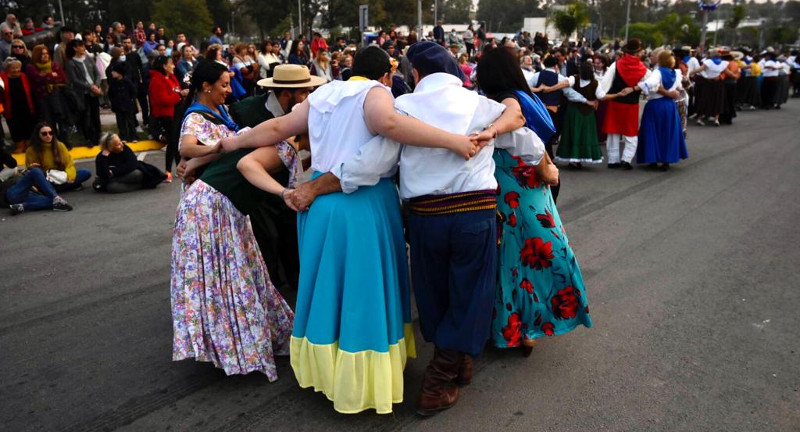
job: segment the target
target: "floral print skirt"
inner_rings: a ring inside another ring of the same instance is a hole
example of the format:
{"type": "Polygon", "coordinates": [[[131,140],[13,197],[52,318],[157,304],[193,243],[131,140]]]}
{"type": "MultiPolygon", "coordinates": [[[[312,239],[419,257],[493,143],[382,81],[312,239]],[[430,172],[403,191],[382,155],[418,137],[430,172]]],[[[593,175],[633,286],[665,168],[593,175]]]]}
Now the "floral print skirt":
{"type": "Polygon", "coordinates": [[[498,244],[498,284],[491,331],[492,343],[499,348],[519,346],[524,339],[533,339],[567,333],[579,325],[592,327],[584,283],[577,260],[572,250],[548,186],[538,180],[534,168],[525,164],[504,150],[496,150],[494,157],[496,164],[495,176],[498,182],[498,244]]]}
{"type": "Polygon", "coordinates": [[[271,381],[277,380],[277,375],[273,355],[288,355],[294,314],[283,298],[270,281],[266,266],[258,248],[248,217],[237,210],[227,197],[199,179],[187,189],[178,207],[172,245],[171,298],[174,334],[173,339],[173,361],[194,358],[199,361],[209,361],[229,375],[260,371],[271,381]]]}

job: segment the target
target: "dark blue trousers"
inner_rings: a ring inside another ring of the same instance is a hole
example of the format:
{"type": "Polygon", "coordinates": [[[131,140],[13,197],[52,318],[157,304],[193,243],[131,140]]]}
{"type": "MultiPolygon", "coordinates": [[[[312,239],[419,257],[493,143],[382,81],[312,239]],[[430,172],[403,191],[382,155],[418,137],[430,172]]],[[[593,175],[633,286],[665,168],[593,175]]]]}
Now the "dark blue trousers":
{"type": "Polygon", "coordinates": [[[496,225],[495,210],[482,210],[451,215],[433,216],[420,216],[412,213],[409,218],[409,227],[411,254],[411,273],[419,315],[421,331],[426,341],[434,343],[437,348],[452,349],[475,356],[480,354],[489,336],[496,286],[496,225]]]}
{"type": "Polygon", "coordinates": [[[46,180],[46,176],[40,168],[31,168],[12,186],[6,192],[6,199],[11,204],[23,204],[26,211],[51,209],[53,206],[53,200],[58,194],[52,185],[46,180]],[[39,193],[32,191],[34,185],[39,191],[39,193]]]}

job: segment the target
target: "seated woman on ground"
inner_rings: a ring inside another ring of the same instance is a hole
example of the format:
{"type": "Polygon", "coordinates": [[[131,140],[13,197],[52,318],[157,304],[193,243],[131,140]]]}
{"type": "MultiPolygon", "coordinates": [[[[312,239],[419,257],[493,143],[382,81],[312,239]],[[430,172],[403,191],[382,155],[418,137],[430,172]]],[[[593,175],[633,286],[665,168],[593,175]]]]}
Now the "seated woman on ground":
{"type": "Polygon", "coordinates": [[[26,154],[26,165],[28,169],[39,168],[45,174],[55,190],[61,192],[81,189],[83,183],[91,177],[90,171],[85,169],[76,170],[72,157],[66,146],[55,138],[53,128],[47,122],[41,122],[35,126],[26,154]]]}
{"type": "Polygon", "coordinates": [[[128,192],[144,188],[154,188],[165,179],[166,175],[154,166],[138,160],[135,154],[118,135],[109,133],[100,142],[101,151],[96,158],[96,171],[97,177],[93,184],[94,190],[99,192],[118,193],[128,192]]]}
{"type": "Polygon", "coordinates": [[[0,207],[9,207],[13,216],[27,211],[44,210],[51,209],[55,211],[69,211],[73,208],[62,198],[58,194],[53,187],[46,179],[44,172],[39,168],[33,168],[29,170],[18,169],[16,160],[8,153],[0,149],[0,199],[0,207]]]}

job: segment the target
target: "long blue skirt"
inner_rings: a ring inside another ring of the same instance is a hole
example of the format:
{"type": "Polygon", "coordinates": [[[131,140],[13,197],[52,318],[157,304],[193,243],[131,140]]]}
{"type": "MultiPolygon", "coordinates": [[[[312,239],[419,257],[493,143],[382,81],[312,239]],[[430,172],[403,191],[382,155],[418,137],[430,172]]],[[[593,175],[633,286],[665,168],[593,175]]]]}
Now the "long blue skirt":
{"type": "Polygon", "coordinates": [[[499,348],[517,347],[525,340],[565,334],[579,326],[592,327],[585,284],[577,259],[570,245],[549,187],[538,180],[534,168],[526,165],[518,158],[510,155],[507,151],[498,149],[493,155],[496,165],[495,176],[499,185],[497,202],[500,221],[498,228],[498,281],[491,330],[493,345],[499,348]]]}
{"type": "Polygon", "coordinates": [[[392,404],[401,402],[403,394],[403,370],[407,357],[415,357],[411,317],[408,269],[400,203],[396,188],[390,179],[384,179],[374,186],[361,188],[352,194],[335,193],[318,197],[307,212],[298,213],[298,232],[300,267],[295,323],[291,343],[291,364],[301,388],[312,387],[332,400],[337,411],[344,413],[354,413],[373,408],[379,413],[392,412],[392,404]]]}
{"type": "Polygon", "coordinates": [[[685,141],[679,112],[675,101],[667,97],[651,100],[646,103],[642,116],[637,151],[637,163],[676,163],[681,159],[685,159],[689,156],[685,141]]]}

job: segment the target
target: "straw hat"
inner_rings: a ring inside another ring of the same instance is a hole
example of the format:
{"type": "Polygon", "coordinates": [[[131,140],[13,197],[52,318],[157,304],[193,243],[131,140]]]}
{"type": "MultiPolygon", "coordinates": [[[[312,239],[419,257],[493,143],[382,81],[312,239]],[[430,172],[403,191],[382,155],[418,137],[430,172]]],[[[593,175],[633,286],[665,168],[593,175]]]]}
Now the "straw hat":
{"type": "Polygon", "coordinates": [[[732,55],[735,60],[741,60],[744,56],[744,54],[740,51],[732,51],[731,50],[730,55],[732,55]]]}
{"type": "Polygon", "coordinates": [[[268,88],[303,88],[320,86],[328,81],[325,78],[311,75],[307,66],[289,64],[275,66],[273,77],[260,80],[256,83],[260,86],[268,88]]]}

